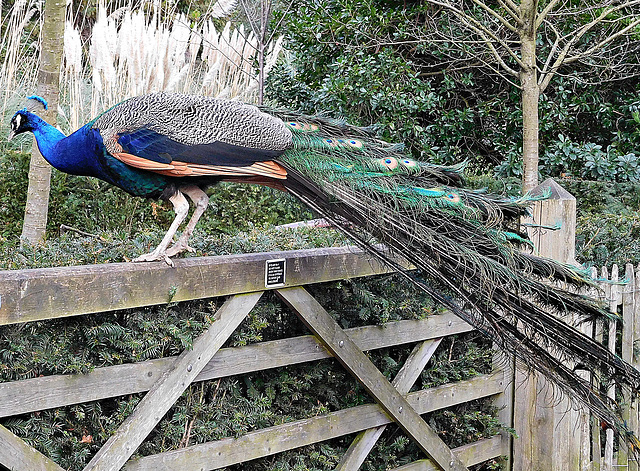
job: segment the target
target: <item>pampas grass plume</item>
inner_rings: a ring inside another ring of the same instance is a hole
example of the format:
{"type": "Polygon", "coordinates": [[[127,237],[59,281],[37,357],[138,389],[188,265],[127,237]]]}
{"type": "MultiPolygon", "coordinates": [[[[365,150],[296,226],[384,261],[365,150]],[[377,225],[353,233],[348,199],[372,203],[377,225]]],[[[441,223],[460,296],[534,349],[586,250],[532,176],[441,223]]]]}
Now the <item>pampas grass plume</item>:
{"type": "MultiPolygon", "coordinates": [[[[86,20],[67,21],[65,25],[64,44],[64,66],[61,71],[61,105],[69,127],[74,129],[106,109],[129,97],[149,92],[170,91],[221,96],[252,102],[257,101],[258,73],[255,69],[258,41],[253,33],[246,33],[242,24],[236,27],[228,21],[220,32],[211,19],[228,16],[237,6],[237,0],[219,0],[196,25],[191,25],[185,14],[173,14],[177,3],[170,0],[162,4],[157,0],[137,2],[138,9],[133,10],[133,0],[120,0],[108,3],[115,9],[109,16],[105,2],[99,2],[96,21],[92,26],[90,38],[84,43],[79,30],[86,20]],[[144,13],[147,4],[152,4],[154,13],[150,19],[144,13]],[[170,12],[160,15],[161,5],[170,12]]],[[[37,0],[16,0],[7,18],[7,25],[0,44],[3,60],[0,70],[0,80],[5,91],[4,100],[6,106],[8,96],[35,89],[38,57],[32,44],[24,42],[28,27],[34,27],[31,20],[42,3],[37,0]]],[[[266,71],[271,69],[282,47],[282,38],[269,46],[266,64],[266,71]]]]}

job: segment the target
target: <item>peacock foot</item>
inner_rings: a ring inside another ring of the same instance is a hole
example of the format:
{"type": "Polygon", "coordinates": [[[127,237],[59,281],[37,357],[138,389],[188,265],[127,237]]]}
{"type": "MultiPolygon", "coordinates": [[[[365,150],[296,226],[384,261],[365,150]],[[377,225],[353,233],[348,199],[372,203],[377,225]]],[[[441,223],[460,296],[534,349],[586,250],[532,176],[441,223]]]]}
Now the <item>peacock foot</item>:
{"type": "Polygon", "coordinates": [[[179,254],[184,252],[195,253],[196,251],[194,248],[190,247],[186,241],[180,239],[170,247],[165,252],[168,257],[172,257],[179,254]]]}
{"type": "Polygon", "coordinates": [[[170,257],[167,250],[159,250],[157,249],[149,253],[144,254],[134,259],[133,258],[133,262],[144,262],[159,261],[163,261],[169,265],[169,266],[174,267],[174,264],[170,257]]]}

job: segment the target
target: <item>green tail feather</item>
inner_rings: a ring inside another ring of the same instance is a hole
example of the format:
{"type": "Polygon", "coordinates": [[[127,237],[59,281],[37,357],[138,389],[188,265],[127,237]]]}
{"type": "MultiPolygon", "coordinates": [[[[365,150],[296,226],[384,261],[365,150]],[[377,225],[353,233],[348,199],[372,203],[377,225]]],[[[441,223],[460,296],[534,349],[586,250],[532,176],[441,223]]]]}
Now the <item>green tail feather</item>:
{"type": "Polygon", "coordinates": [[[560,287],[562,283],[578,289],[595,287],[586,271],[520,251],[532,244],[521,230],[519,221],[532,203],[549,195],[506,198],[463,188],[464,165],[440,166],[414,161],[403,148],[377,139],[370,129],[350,126],[343,121],[279,113],[280,118],[292,124],[294,146],[279,159],[289,172],[285,185],[288,190],[356,241],[363,248],[394,268],[402,269],[388,253],[372,243],[377,240],[417,268],[417,272],[405,272],[406,277],[493,340],[522,363],[545,374],[571,397],[585,405],[631,444],[638,442],[617,413],[615,403],[576,375],[563,361],[588,370],[596,377],[607,378],[637,393],[640,388],[640,372],[613,355],[602,346],[559,319],[556,314],[574,313],[579,321],[597,321],[616,317],[595,300],[560,287]]]}

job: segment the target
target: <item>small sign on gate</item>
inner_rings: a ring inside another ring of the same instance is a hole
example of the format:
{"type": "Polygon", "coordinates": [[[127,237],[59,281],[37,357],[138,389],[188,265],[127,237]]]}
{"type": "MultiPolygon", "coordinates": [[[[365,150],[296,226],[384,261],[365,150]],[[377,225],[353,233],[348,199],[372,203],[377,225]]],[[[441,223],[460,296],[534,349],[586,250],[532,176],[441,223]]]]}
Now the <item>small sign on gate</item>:
{"type": "Polygon", "coordinates": [[[280,287],[285,285],[286,265],[286,259],[275,259],[273,260],[267,260],[265,268],[265,287],[267,288],[280,287]]]}

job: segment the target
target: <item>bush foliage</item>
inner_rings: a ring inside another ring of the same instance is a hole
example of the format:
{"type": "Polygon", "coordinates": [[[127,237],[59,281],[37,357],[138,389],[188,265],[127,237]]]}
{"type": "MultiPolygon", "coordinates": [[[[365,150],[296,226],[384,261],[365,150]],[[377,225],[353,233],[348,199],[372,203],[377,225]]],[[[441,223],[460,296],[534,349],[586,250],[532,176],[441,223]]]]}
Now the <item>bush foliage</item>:
{"type": "MultiPolygon", "coordinates": [[[[415,29],[434,27],[426,21],[434,14],[428,2],[404,2],[372,0],[325,0],[301,4],[284,22],[289,55],[270,75],[268,96],[276,102],[308,111],[321,111],[341,115],[354,122],[365,125],[380,123],[383,137],[408,144],[416,157],[427,158],[441,164],[469,160],[481,174],[496,169],[501,177],[521,176],[522,128],[521,94],[515,87],[477,67],[470,43],[468,57],[461,57],[456,66],[444,69],[440,66],[445,59],[457,55],[456,49],[446,41],[418,41],[415,29]]],[[[586,84],[573,75],[563,73],[554,80],[540,100],[540,149],[542,177],[568,175],[579,178],[615,181],[637,181],[640,140],[639,82],[633,78],[608,83],[586,84]]],[[[546,38],[540,37],[539,44],[543,47],[546,38]]]]}

